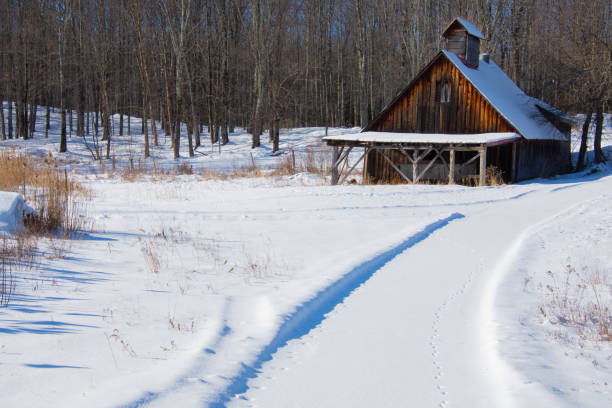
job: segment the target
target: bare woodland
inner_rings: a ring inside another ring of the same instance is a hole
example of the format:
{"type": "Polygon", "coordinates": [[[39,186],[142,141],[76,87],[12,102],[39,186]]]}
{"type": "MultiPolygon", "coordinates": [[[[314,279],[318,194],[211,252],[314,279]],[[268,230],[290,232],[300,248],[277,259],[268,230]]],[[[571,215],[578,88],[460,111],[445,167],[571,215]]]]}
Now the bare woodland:
{"type": "MultiPolygon", "coordinates": [[[[157,128],[143,121],[142,129],[130,129],[129,115],[157,121],[172,143],[175,158],[183,151],[191,156],[201,143],[227,143],[235,126],[246,127],[252,135],[252,147],[257,147],[265,129],[278,150],[279,127],[307,126],[365,126],[419,71],[439,51],[439,33],[454,16],[462,16],[477,25],[486,37],[481,49],[492,57],[525,92],[564,110],[587,113],[587,131],[592,117],[600,136],[602,113],[609,109],[612,98],[612,8],[610,0],[463,0],[132,0],[1,0],[0,49],[0,100],[11,101],[8,116],[1,111],[1,138],[30,138],[34,134],[37,106],[56,107],[62,111],[60,151],[65,151],[67,136],[87,137],[105,147],[97,150],[99,158],[109,155],[113,136],[125,131],[143,135],[145,158],[149,153],[149,144],[158,144],[157,128]],[[112,130],[110,115],[118,114],[128,122],[112,130]],[[187,123],[187,146],[181,146],[180,123],[187,123]]],[[[596,158],[604,156],[595,146],[596,158]]]]}

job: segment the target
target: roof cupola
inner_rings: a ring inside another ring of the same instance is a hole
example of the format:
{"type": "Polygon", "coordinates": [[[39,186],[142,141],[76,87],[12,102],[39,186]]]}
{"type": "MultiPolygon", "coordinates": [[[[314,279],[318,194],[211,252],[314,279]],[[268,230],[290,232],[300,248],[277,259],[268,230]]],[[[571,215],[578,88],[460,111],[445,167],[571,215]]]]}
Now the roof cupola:
{"type": "Polygon", "coordinates": [[[457,55],[463,60],[466,65],[477,68],[479,64],[480,42],[484,37],[477,27],[463,18],[457,17],[448,24],[441,34],[443,50],[444,49],[457,55]]]}

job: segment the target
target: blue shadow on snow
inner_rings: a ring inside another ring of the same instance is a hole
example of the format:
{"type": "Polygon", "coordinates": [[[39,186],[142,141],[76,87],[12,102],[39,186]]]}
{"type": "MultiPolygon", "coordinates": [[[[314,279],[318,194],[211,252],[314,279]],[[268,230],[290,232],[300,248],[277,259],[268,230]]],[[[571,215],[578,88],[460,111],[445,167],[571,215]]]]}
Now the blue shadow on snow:
{"type": "Polygon", "coordinates": [[[83,369],[88,369],[88,367],[76,366],[64,365],[44,364],[23,364],[24,366],[32,368],[62,368],[83,369]]]}
{"type": "Polygon", "coordinates": [[[454,213],[449,216],[428,225],[396,246],[355,267],[340,279],[320,292],[313,298],[302,305],[292,314],[287,317],[274,338],[260,353],[251,365],[242,363],[240,371],[230,382],[228,386],[210,406],[215,408],[222,407],[234,396],[242,394],[248,390],[248,380],[256,377],[265,362],[271,360],[276,351],[285,346],[289,341],[300,338],[308,333],[320,324],[330,312],[356,289],[371,278],[375,273],[401,253],[427,238],[432,234],[454,220],[464,218],[464,214],[454,213]]]}

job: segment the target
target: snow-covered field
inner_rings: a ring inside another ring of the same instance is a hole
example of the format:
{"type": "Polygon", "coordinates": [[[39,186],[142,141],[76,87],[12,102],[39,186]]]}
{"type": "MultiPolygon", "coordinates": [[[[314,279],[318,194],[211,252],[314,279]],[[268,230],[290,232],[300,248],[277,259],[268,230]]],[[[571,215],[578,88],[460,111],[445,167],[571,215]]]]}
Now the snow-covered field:
{"type": "MultiPolygon", "coordinates": [[[[612,405],[612,344],[598,336],[594,319],[574,325],[551,314],[551,287],[568,291],[564,283],[568,264],[573,266],[594,287],[582,294],[587,309],[595,296],[610,307],[612,272],[612,170],[605,166],[575,174],[505,186],[476,188],[457,186],[328,186],[322,176],[311,174],[232,179],[200,177],[200,169],[227,171],[253,163],[267,170],[287,156],[272,156],[265,136],[263,148],[250,150],[249,135],[236,133],[220,153],[208,145],[194,159],[180,158],[197,174],[132,180],[108,176],[75,135],[70,140],[68,154],[57,154],[57,113],[48,139],[44,139],[42,121],[34,140],[0,142],[0,149],[15,145],[43,156],[49,151],[93,193],[86,212],[93,223],[90,231],[70,240],[42,239],[36,266],[13,277],[16,288],[7,306],[0,309],[0,406],[248,406],[269,407],[406,406],[475,407],[508,406],[602,407],[612,405]]],[[[281,150],[322,151],[323,128],[282,130],[281,150]]],[[[140,158],[142,134],[114,139],[113,152],[118,168],[140,158]]],[[[153,150],[149,166],[171,169],[176,166],[167,144],[153,150]]],[[[608,121],[604,145],[612,145],[612,128],[608,121]]],[[[329,133],[356,132],[360,129],[330,129],[329,133]]],[[[103,168],[110,172],[111,160],[103,168]]]]}

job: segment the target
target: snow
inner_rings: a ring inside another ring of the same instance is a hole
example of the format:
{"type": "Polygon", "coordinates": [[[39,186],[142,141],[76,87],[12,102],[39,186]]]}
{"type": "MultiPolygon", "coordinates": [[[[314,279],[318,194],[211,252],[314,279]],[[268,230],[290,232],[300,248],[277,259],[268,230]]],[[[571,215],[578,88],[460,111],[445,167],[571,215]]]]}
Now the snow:
{"type": "MultiPolygon", "coordinates": [[[[372,406],[568,406],[599,407],[612,405],[611,342],[580,339],[576,328],[542,316],[538,308],[546,303],[547,270],[560,271],[568,261],[611,275],[612,213],[612,171],[609,166],[592,167],[581,173],[505,186],[472,188],[454,185],[326,185],[329,179],[312,173],[254,178],[205,177],[203,170],[228,171],[255,161],[263,170],[271,169],[293,149],[299,155],[312,148],[328,157],[323,128],[283,129],[281,135],[282,156],[272,156],[265,136],[262,148],[251,150],[247,134],[236,132],[220,154],[206,145],[196,157],[172,160],[168,146],[155,148],[147,166],[173,170],[179,163],[193,167],[194,175],[145,176],[130,182],[112,174],[112,161],[94,162],[79,138],[71,137],[68,154],[57,154],[57,113],[52,113],[53,124],[48,140],[38,132],[33,140],[1,141],[0,146],[24,146],[31,154],[51,155],[92,192],[86,215],[94,222],[91,230],[69,240],[41,238],[34,267],[14,271],[15,290],[7,306],[0,309],[0,406],[96,407],[241,406],[279,407],[372,406]]],[[[118,172],[132,160],[139,160],[141,135],[115,137],[112,148],[118,172]]],[[[607,154],[612,144],[612,127],[607,116],[604,137],[607,154]]],[[[328,129],[331,136],[355,133],[360,129],[328,129]]]]}
{"type": "Polygon", "coordinates": [[[424,143],[449,144],[489,144],[512,141],[520,138],[519,134],[508,132],[469,134],[438,134],[404,133],[380,132],[370,131],[366,132],[336,136],[329,136],[322,139],[325,141],[348,141],[361,142],[384,143],[411,143],[420,144],[424,143]]]}
{"type": "MultiPolygon", "coordinates": [[[[287,406],[403,406],[408,400],[411,406],[577,406],[607,406],[612,398],[603,382],[612,380],[611,365],[605,360],[612,350],[605,344],[599,369],[577,375],[565,369],[574,357],[551,361],[547,352],[539,357],[531,348],[532,337],[542,329],[534,322],[528,331],[519,323],[537,311],[537,300],[530,299],[529,308],[521,306],[525,294],[514,289],[523,284],[524,275],[512,273],[523,268],[535,268],[522,258],[528,254],[536,258],[543,255],[537,246],[528,245],[533,236],[546,227],[563,221],[576,202],[582,202],[585,196],[596,196],[612,182],[609,177],[571,185],[559,191],[554,183],[539,186],[524,196],[491,204],[454,207],[462,215],[431,231],[429,236],[372,271],[371,278],[331,312],[322,324],[303,337],[294,339],[271,360],[263,364],[260,373],[251,380],[244,399],[235,399],[230,406],[282,407],[287,406]],[[519,333],[510,338],[506,333],[510,330],[519,333]],[[590,384],[592,374],[598,386],[590,384]]],[[[552,237],[547,243],[562,251],[572,239],[572,231],[567,231],[563,239],[552,237]]],[[[594,202],[594,215],[606,212],[611,197],[609,192],[594,202]]],[[[554,342],[540,338],[539,348],[549,348],[554,342]]],[[[612,260],[605,249],[598,254],[612,260]]],[[[607,229],[607,245],[612,242],[607,229]]]]}
{"type": "Polygon", "coordinates": [[[550,123],[538,110],[536,106],[537,100],[526,95],[491,59],[488,64],[481,60],[477,68],[469,67],[456,55],[443,49],[442,52],[496,110],[525,138],[531,140],[566,140],[565,136],[550,123]]]}
{"type": "Polygon", "coordinates": [[[454,20],[447,26],[450,27],[454,21],[458,21],[467,31],[469,34],[477,37],[481,39],[485,39],[484,35],[483,35],[477,27],[472,23],[460,17],[458,17],[454,20]]]}
{"type": "Polygon", "coordinates": [[[16,193],[0,191],[0,233],[15,233],[15,232],[23,229],[23,220],[24,214],[27,214],[31,212],[30,207],[25,204],[22,196],[16,193]]]}

